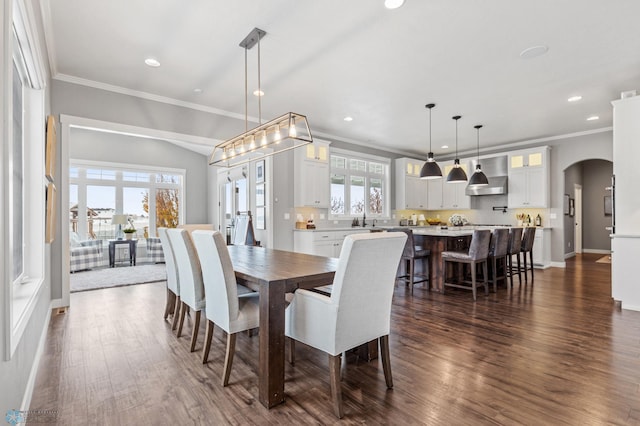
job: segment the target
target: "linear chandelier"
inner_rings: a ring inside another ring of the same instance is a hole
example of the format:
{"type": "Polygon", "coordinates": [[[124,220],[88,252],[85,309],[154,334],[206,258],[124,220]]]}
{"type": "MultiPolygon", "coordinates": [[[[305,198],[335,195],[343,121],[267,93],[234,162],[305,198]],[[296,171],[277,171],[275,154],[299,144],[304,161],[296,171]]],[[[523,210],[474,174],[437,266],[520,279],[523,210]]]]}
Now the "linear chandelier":
{"type": "Polygon", "coordinates": [[[261,101],[262,93],[260,84],[260,41],[267,33],[255,27],[240,43],[240,47],[244,47],[245,53],[245,132],[230,139],[216,145],[209,159],[209,164],[221,167],[234,167],[252,161],[257,160],[306,145],[313,142],[311,133],[306,116],[292,112],[287,113],[263,124],[261,114],[261,101]],[[259,125],[248,131],[247,51],[257,44],[258,46],[258,89],[259,125]]]}

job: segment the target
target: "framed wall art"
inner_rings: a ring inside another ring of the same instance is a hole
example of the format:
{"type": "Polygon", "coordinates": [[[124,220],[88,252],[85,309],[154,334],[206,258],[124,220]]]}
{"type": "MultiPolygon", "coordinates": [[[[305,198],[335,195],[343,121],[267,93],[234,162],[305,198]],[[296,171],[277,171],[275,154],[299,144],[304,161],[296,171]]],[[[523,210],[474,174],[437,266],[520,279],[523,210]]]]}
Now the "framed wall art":
{"type": "Polygon", "coordinates": [[[265,207],[257,207],[256,210],[256,229],[262,230],[266,229],[265,214],[265,207]]]}
{"type": "Polygon", "coordinates": [[[261,161],[256,162],[256,183],[263,183],[265,180],[265,161],[263,160],[259,160],[261,161]]]}
{"type": "Polygon", "coordinates": [[[572,198],[570,198],[569,201],[569,215],[570,217],[574,217],[575,213],[575,200],[572,198]]]}
{"type": "Polygon", "coordinates": [[[256,207],[265,206],[265,185],[266,184],[262,183],[256,185],[256,207]]]}
{"type": "Polygon", "coordinates": [[[56,169],[56,151],[57,139],[55,121],[54,116],[48,115],[46,122],[46,135],[45,158],[45,177],[51,182],[55,181],[54,180],[56,169]]]}

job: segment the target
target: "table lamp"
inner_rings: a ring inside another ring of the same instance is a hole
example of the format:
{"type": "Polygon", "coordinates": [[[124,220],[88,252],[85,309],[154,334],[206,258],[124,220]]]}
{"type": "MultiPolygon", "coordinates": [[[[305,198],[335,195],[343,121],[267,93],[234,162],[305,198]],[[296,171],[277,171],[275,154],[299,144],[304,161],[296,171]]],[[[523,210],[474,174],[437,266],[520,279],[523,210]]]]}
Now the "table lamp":
{"type": "Polygon", "coordinates": [[[124,233],[122,228],[122,224],[123,225],[127,223],[127,215],[117,214],[112,216],[112,224],[114,224],[118,225],[117,231],[116,234],[116,239],[121,241],[124,237],[124,233]]]}

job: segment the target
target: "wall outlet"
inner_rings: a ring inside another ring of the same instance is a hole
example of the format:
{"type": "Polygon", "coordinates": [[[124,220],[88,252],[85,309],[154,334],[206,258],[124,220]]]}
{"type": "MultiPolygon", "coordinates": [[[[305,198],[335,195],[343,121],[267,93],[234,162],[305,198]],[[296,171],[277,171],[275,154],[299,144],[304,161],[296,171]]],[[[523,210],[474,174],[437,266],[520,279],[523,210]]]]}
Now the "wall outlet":
{"type": "Polygon", "coordinates": [[[321,213],[319,216],[320,216],[320,220],[324,220],[325,219],[325,215],[321,213]]]}
{"type": "Polygon", "coordinates": [[[334,219],[333,224],[337,225],[339,223],[336,219],[335,221],[334,219]]]}
{"type": "Polygon", "coordinates": [[[289,213],[285,213],[284,216],[284,220],[290,220],[290,215],[289,213]]]}
{"type": "Polygon", "coordinates": [[[557,219],[557,214],[555,213],[550,213],[550,219],[557,219]]]}

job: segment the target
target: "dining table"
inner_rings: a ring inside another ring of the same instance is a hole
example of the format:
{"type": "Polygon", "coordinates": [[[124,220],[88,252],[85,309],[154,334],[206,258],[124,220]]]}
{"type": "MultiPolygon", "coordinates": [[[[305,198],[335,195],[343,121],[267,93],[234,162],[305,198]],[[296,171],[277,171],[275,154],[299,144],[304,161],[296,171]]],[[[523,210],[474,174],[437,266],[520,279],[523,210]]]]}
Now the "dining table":
{"type": "Polygon", "coordinates": [[[265,407],[270,408],[284,402],[285,338],[285,315],[286,303],[285,294],[293,292],[299,288],[306,289],[332,284],[338,264],[338,259],[248,245],[229,245],[228,249],[238,283],[242,284],[259,292],[259,354],[258,377],[259,400],[265,407]]]}

